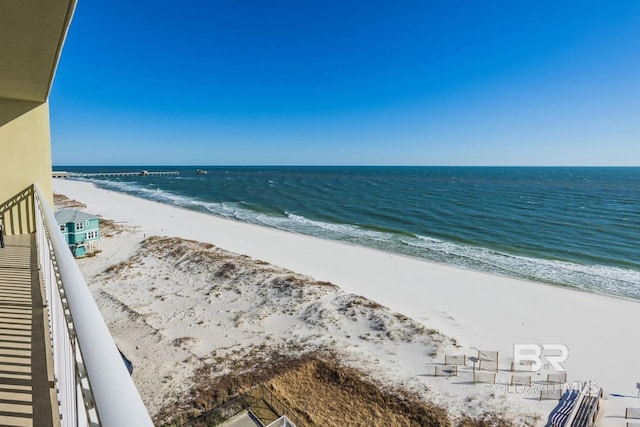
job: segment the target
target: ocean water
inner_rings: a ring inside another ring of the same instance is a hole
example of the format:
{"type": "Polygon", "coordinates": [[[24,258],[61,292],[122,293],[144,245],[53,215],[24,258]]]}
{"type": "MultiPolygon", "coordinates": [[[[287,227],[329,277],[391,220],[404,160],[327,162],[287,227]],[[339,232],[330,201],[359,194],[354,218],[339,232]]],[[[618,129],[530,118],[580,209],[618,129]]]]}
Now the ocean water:
{"type": "Polygon", "coordinates": [[[208,175],[196,175],[196,167],[55,167],[59,170],[82,172],[105,172],[151,170],[178,170],[179,176],[132,176],[86,179],[102,187],[161,202],[247,222],[417,257],[471,269],[640,300],[640,168],[539,168],[439,167],[199,167],[208,171],[208,175]]]}

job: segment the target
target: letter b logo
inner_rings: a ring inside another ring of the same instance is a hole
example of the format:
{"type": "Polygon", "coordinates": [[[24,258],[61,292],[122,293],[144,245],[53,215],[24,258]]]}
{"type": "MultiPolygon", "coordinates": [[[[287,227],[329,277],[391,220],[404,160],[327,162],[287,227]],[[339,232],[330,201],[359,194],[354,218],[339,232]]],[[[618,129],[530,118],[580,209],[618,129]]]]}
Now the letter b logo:
{"type": "Polygon", "coordinates": [[[517,365],[523,362],[532,362],[532,371],[539,371],[542,367],[542,357],[558,372],[564,372],[565,370],[561,364],[568,359],[568,349],[566,345],[560,344],[544,344],[541,346],[537,344],[514,344],[514,360],[517,365]],[[554,354],[545,354],[543,357],[543,350],[547,353],[551,352],[554,354]]]}
{"type": "Polygon", "coordinates": [[[525,361],[533,362],[531,367],[532,371],[538,371],[542,368],[542,364],[541,357],[542,351],[540,346],[536,344],[514,344],[514,360],[517,365],[525,361]]]}

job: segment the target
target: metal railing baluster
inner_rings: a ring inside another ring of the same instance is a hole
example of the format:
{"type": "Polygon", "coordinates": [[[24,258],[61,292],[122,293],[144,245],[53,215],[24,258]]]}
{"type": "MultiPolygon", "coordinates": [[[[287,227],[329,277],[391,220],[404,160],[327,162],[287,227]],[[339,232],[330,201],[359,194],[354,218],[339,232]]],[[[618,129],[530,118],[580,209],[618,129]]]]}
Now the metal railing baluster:
{"type": "Polygon", "coordinates": [[[66,427],[87,426],[121,427],[131,426],[140,427],[153,425],[144,405],[73,257],[64,240],[52,211],[38,186],[34,184],[33,192],[39,265],[44,286],[49,319],[56,385],[58,394],[61,425],[66,427]]]}

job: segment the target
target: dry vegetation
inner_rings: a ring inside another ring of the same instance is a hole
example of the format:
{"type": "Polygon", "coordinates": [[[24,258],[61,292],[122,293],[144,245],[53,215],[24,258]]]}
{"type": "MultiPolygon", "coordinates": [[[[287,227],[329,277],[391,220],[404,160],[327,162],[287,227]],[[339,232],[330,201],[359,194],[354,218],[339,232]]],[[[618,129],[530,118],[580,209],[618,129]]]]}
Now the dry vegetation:
{"type": "Polygon", "coordinates": [[[239,360],[231,368],[234,373],[212,378],[220,370],[220,365],[208,365],[198,370],[195,379],[197,386],[192,390],[191,401],[179,407],[171,406],[165,407],[156,419],[156,423],[163,425],[178,425],[190,418],[196,416],[236,395],[248,391],[256,385],[263,384],[301,420],[304,425],[309,427],[322,426],[449,426],[450,422],[444,409],[424,401],[412,393],[377,383],[358,370],[341,365],[332,355],[314,353],[295,357],[274,353],[264,357],[239,360]]]}
{"type": "Polygon", "coordinates": [[[475,419],[470,418],[466,417],[458,422],[457,427],[513,427],[514,423],[501,417],[494,414],[485,414],[483,417],[475,419]]]}
{"type": "MultiPolygon", "coordinates": [[[[106,269],[98,276],[104,295],[110,293],[127,308],[135,307],[145,313],[132,319],[142,321],[153,316],[155,328],[174,328],[177,322],[183,322],[193,308],[190,298],[197,296],[206,303],[205,313],[229,313],[220,319],[203,314],[185,322],[204,326],[207,335],[220,337],[213,353],[195,354],[184,360],[196,368],[165,392],[153,389],[164,396],[164,406],[155,411],[154,424],[164,426],[178,426],[260,385],[264,385],[291,410],[301,426],[418,426],[505,427],[512,424],[490,414],[481,419],[464,419],[453,423],[445,409],[426,400],[425,395],[381,381],[353,359],[342,359],[334,344],[338,340],[381,346],[386,343],[424,343],[426,349],[434,349],[451,341],[437,332],[364,297],[344,293],[331,283],[318,281],[244,256],[230,253],[209,244],[175,238],[149,237],[142,242],[140,250],[131,257],[106,269]],[[252,337],[251,330],[274,313],[287,316],[291,325],[310,327],[309,335],[273,334],[266,330],[262,343],[242,345],[244,337],[252,337]],[[238,341],[226,346],[221,344],[229,327],[233,329],[238,341]],[[175,311],[153,311],[148,309],[162,304],[167,299],[175,311]],[[349,336],[351,329],[369,331],[360,336],[349,336]],[[160,312],[172,321],[162,326],[160,312]],[[147,289],[132,300],[133,290],[147,289]],[[144,265],[154,265],[152,272],[144,265]],[[328,336],[324,342],[318,336],[328,336]]],[[[173,338],[166,344],[176,350],[187,351],[198,346],[198,333],[173,338]]]]}
{"type": "Polygon", "coordinates": [[[121,225],[117,224],[113,221],[102,218],[99,218],[100,232],[102,237],[111,237],[122,232],[123,228],[121,225]]]}
{"type": "MultiPolygon", "coordinates": [[[[70,199],[64,195],[54,193],[54,205],[56,209],[75,209],[79,210],[86,209],[86,205],[73,199],[70,199]]],[[[110,237],[123,231],[123,227],[110,220],[99,218],[100,232],[101,237],[110,237]]]]}
{"type": "Polygon", "coordinates": [[[395,388],[385,387],[370,380],[361,371],[341,365],[334,361],[315,359],[294,370],[289,371],[271,380],[268,384],[279,398],[288,406],[296,409],[299,416],[307,426],[341,426],[345,425],[356,426],[360,425],[401,426],[413,425],[420,426],[446,426],[450,424],[445,410],[432,404],[428,403],[411,393],[395,388]]]}
{"type": "MultiPolygon", "coordinates": [[[[453,426],[445,409],[424,400],[412,392],[382,384],[372,379],[362,371],[341,364],[335,355],[323,351],[294,356],[265,351],[265,347],[261,347],[239,359],[233,360],[220,358],[216,363],[204,365],[196,371],[193,379],[194,385],[188,400],[180,404],[173,403],[166,406],[156,415],[155,424],[163,427],[178,426],[205,413],[209,410],[253,389],[262,384],[294,414],[301,427],[382,426],[386,427],[417,426],[424,427],[453,426]],[[219,376],[220,371],[228,372],[219,376]]],[[[465,417],[454,424],[458,427],[512,427],[513,423],[494,414],[487,414],[477,419],[465,417]]]]}
{"type": "Polygon", "coordinates": [[[78,201],[69,198],[64,195],[54,193],[53,198],[54,196],[54,204],[57,209],[86,209],[86,205],[78,201]]]}

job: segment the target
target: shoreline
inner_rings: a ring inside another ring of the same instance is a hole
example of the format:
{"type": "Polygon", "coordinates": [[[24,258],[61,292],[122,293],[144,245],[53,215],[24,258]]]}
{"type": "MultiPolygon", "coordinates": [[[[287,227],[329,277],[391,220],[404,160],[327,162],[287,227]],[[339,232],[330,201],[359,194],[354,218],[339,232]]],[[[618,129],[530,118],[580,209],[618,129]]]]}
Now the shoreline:
{"type": "MultiPolygon", "coordinates": [[[[125,184],[126,191],[122,191],[120,186],[91,181],[81,181],[95,186],[106,191],[113,191],[165,205],[213,216],[220,219],[269,228],[276,230],[383,252],[459,269],[512,279],[554,286],[627,300],[640,302],[640,295],[635,287],[626,285],[640,280],[640,270],[635,270],[625,265],[583,262],[569,258],[560,258],[548,257],[541,251],[528,252],[515,248],[505,249],[492,244],[482,245],[468,244],[460,240],[442,240],[413,233],[389,230],[388,235],[378,239],[367,239],[363,241],[349,233],[326,237],[322,232],[324,228],[308,230],[298,228],[299,224],[279,225],[279,222],[261,219],[260,211],[256,211],[256,217],[237,214],[235,210],[230,216],[220,212],[196,196],[187,204],[180,203],[173,199],[172,191],[161,191],[157,198],[142,187],[140,182],[130,188],[125,184]],[[420,239],[433,240],[447,245],[451,244],[453,248],[438,249],[419,246],[420,239]],[[403,240],[407,237],[417,242],[403,240]],[[143,194],[136,194],[134,187],[143,194]],[[599,271],[603,268],[608,271],[599,271]],[[609,280],[614,280],[613,285],[609,280]]],[[[376,227],[369,228],[356,224],[338,224],[364,231],[377,231],[376,227]]],[[[265,215],[279,218],[278,214],[267,210],[265,215]]],[[[305,221],[315,222],[320,220],[301,217],[305,221]]],[[[286,219],[289,214],[285,211],[281,219],[286,219]]],[[[211,202],[225,206],[224,202],[211,202]]]]}
{"type": "MultiPolygon", "coordinates": [[[[505,361],[513,354],[513,345],[527,343],[566,344],[570,352],[566,365],[570,380],[594,380],[605,389],[605,396],[615,393],[624,396],[634,395],[634,378],[640,378],[640,369],[629,359],[640,350],[630,335],[626,340],[624,328],[640,324],[640,303],[629,299],[545,283],[528,281],[455,267],[419,258],[395,254],[342,242],[337,242],[236,221],[97,188],[88,182],[54,180],[54,191],[87,204],[87,211],[120,222],[127,222],[140,227],[139,232],[145,235],[166,235],[201,241],[312,277],[316,280],[334,283],[346,292],[366,297],[455,339],[468,351],[475,347],[485,350],[498,350],[505,361]]],[[[628,397],[608,397],[603,406],[603,413],[622,414],[624,406],[639,406],[628,397]]]]}
{"type": "MultiPolygon", "coordinates": [[[[502,273],[498,271],[483,270],[460,264],[450,263],[406,253],[390,251],[343,240],[325,238],[311,234],[303,233],[267,225],[259,224],[233,217],[226,217],[207,210],[206,208],[191,209],[188,207],[137,196],[128,193],[101,187],[90,181],[80,181],[74,180],[74,182],[82,182],[102,191],[112,192],[174,208],[213,217],[225,221],[230,221],[256,227],[269,229],[279,232],[291,234],[295,236],[302,236],[323,241],[335,242],[337,244],[349,246],[395,256],[412,259],[430,264],[439,265],[459,270],[512,280],[531,283],[541,286],[547,286],[609,298],[640,303],[640,299],[626,296],[607,293],[588,288],[582,288],[566,283],[538,280],[534,277],[528,277],[524,275],[502,273]]],[[[549,259],[549,260],[571,264],[580,265],[572,261],[549,259]]],[[[521,255],[507,254],[509,256],[518,257],[521,255]]],[[[611,266],[620,269],[624,268],[619,266],[611,266]]],[[[546,260],[548,258],[540,258],[546,260]]],[[[406,234],[412,236],[416,235],[406,234]]]]}

